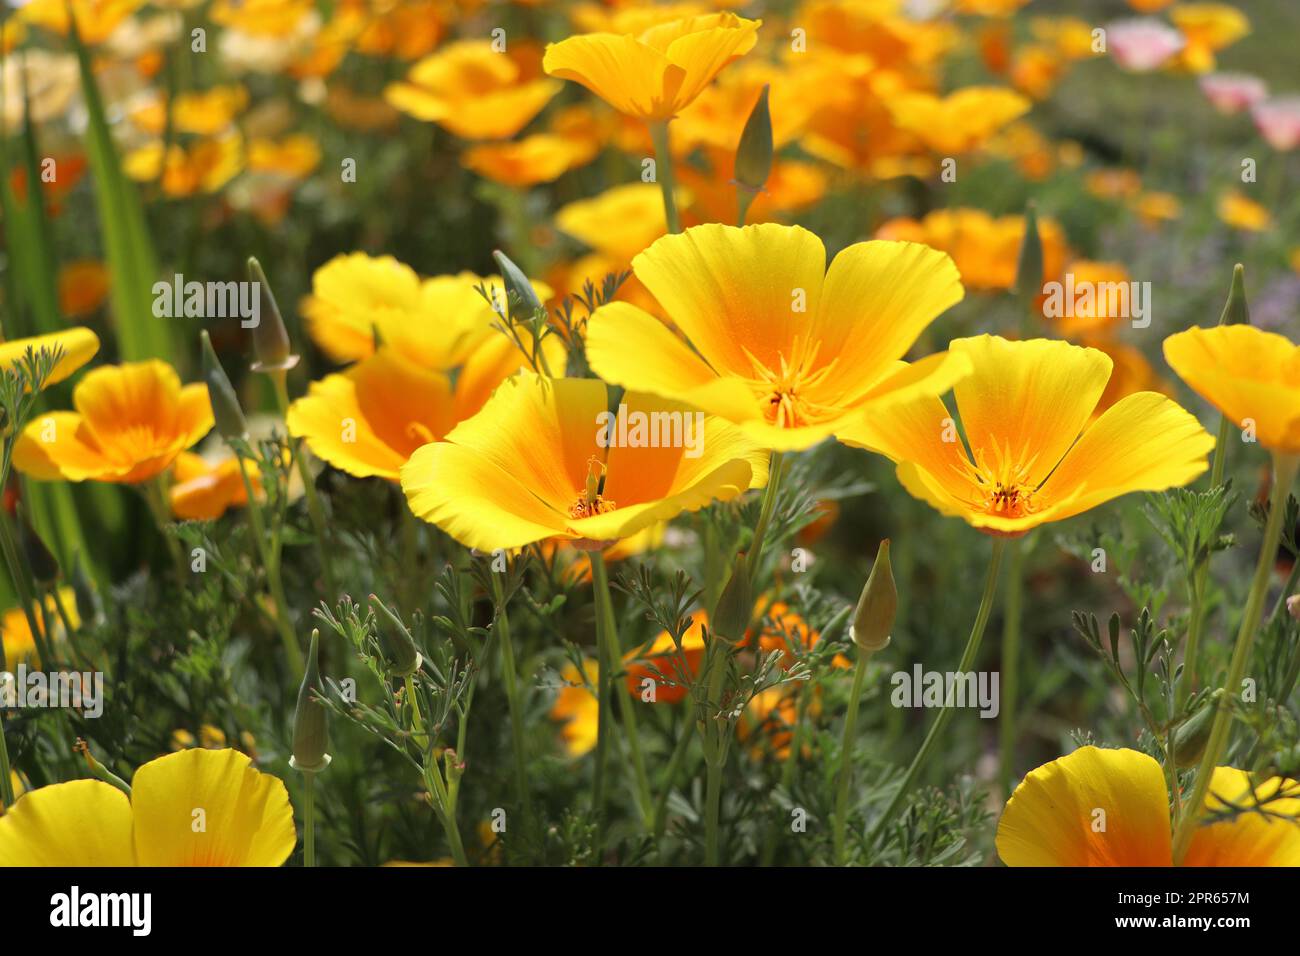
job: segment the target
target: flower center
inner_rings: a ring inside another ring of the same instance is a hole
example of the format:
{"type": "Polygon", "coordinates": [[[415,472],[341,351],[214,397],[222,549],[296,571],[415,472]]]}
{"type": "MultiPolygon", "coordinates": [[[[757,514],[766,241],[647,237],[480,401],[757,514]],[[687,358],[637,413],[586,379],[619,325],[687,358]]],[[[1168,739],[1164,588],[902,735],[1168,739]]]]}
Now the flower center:
{"type": "Polygon", "coordinates": [[[827,376],[835,364],[836,360],[821,368],[815,368],[815,361],[820,348],[820,342],[809,347],[806,341],[795,338],[789,359],[784,353],[778,353],[778,368],[768,367],[748,350],[744,350],[754,370],[754,378],[750,383],[760,401],[765,420],[779,427],[791,428],[812,424],[830,417],[835,411],[833,407],[815,401],[809,396],[827,376]]]}
{"type": "Polygon", "coordinates": [[[569,508],[569,517],[576,519],[590,517],[616,510],[617,503],[602,496],[600,492],[604,481],[606,470],[605,465],[593,455],[588,461],[588,472],[584,489],[569,508]]]}
{"type": "Polygon", "coordinates": [[[989,514],[1009,518],[1016,518],[1035,513],[1042,505],[1034,499],[1039,487],[1030,480],[1037,455],[1026,458],[1024,451],[1018,455],[1013,454],[1009,443],[1005,448],[995,441],[991,457],[981,448],[974,453],[974,464],[966,460],[957,469],[971,486],[969,501],[972,506],[989,514]]]}

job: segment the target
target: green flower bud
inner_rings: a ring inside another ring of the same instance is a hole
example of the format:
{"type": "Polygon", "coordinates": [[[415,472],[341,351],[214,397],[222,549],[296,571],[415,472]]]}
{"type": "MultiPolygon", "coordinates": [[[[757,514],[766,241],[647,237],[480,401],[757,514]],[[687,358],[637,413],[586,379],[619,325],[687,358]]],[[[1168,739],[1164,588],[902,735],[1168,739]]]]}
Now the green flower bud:
{"type": "Polygon", "coordinates": [[[730,576],[719,599],[713,618],[713,633],[731,645],[742,641],[752,619],[754,602],[752,596],[748,563],[745,554],[741,553],[737,556],[730,576]]]}
{"type": "Polygon", "coordinates": [[[884,649],[890,642],[890,634],[896,615],[898,599],[890,558],[890,539],[884,539],[879,546],[878,553],[857,605],[850,631],[850,636],[859,649],[868,653],[874,653],[884,649]]]}
{"type": "Polygon", "coordinates": [[[774,151],[772,126],[769,104],[769,86],[765,84],[748,118],[740,140],[735,159],[734,178],[737,183],[755,192],[763,188],[771,172],[774,151]]]}
{"type": "Polygon", "coordinates": [[[530,321],[537,311],[544,307],[531,283],[522,271],[501,250],[495,250],[492,255],[499,269],[505,286],[508,307],[512,310],[509,317],[517,321],[530,321]],[[513,311],[516,303],[523,314],[517,314],[513,311]]]}
{"type": "Polygon", "coordinates": [[[1250,315],[1244,283],[1244,267],[1239,263],[1234,266],[1233,275],[1228,298],[1219,321],[1219,325],[1239,324],[1250,325],[1250,315]]]}
{"type": "Polygon", "coordinates": [[[61,571],[57,558],[52,554],[20,508],[16,515],[16,535],[21,549],[31,570],[33,580],[42,587],[49,587],[59,580],[61,571]]]}
{"type": "Polygon", "coordinates": [[[286,371],[297,365],[299,357],[293,353],[289,336],[276,300],[260,264],[256,258],[250,257],[247,262],[249,280],[258,286],[260,301],[259,321],[253,330],[253,340],[255,361],[251,367],[254,372],[286,371]]]}
{"type": "Polygon", "coordinates": [[[322,693],[323,687],[318,666],[319,646],[319,631],[313,628],[303,679],[299,689],[294,717],[292,755],[290,761],[291,767],[305,773],[315,773],[323,771],[333,758],[327,753],[328,743],[327,716],[325,706],[315,698],[322,693]]]}
{"type": "Polygon", "coordinates": [[[377,631],[392,676],[402,678],[412,675],[418,671],[422,664],[422,657],[410,632],[395,613],[390,609],[375,595],[371,594],[368,599],[377,612],[380,619],[377,631]]]}
{"type": "Polygon", "coordinates": [[[202,371],[208,390],[217,430],[226,439],[246,439],[248,434],[247,425],[235,392],[214,351],[207,331],[203,329],[201,333],[202,371]]]}
{"type": "Polygon", "coordinates": [[[1184,769],[1196,766],[1201,759],[1210,736],[1214,719],[1218,709],[1222,690],[1216,690],[1207,702],[1174,729],[1174,759],[1177,766],[1184,769]]]}
{"type": "Polygon", "coordinates": [[[1023,298],[1031,298],[1037,296],[1042,289],[1044,262],[1042,243],[1037,221],[1036,205],[1032,201],[1027,204],[1024,217],[1024,233],[1019,251],[1015,284],[1015,292],[1023,298]]]}

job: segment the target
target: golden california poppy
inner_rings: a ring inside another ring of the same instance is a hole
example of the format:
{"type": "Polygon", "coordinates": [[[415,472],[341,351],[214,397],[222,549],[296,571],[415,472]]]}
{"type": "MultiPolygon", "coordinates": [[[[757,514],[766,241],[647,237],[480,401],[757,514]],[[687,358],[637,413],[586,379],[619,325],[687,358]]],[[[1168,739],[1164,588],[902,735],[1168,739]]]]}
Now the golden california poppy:
{"type": "Polygon", "coordinates": [[[93,480],[133,484],[143,482],[167,470],[182,451],[194,445],[215,423],[205,384],[198,383],[182,386],[174,368],[160,360],[98,367],[84,376],[73,391],[74,412],[49,412],[32,421],[16,442],[13,455],[14,466],[24,473],[40,480],[93,480]]]}
{"type": "Polygon", "coordinates": [[[527,45],[510,45],[505,53],[495,49],[491,40],[467,39],[453,42],[413,65],[405,82],[390,84],[384,92],[389,104],[419,120],[438,123],[464,139],[505,139],[516,134],[541,111],[562,85],[539,74],[535,49],[527,45]]]}
{"type": "Polygon", "coordinates": [[[1162,490],[1187,484],[1205,470],[1214,441],[1191,414],[1162,394],[1141,391],[1121,399],[1088,424],[1112,374],[1112,360],[1099,350],[1046,339],[1016,341],[985,335],[952,341],[951,352],[968,357],[974,372],[954,386],[954,396],[970,451],[963,444],[952,415],[939,397],[923,396],[895,405],[839,434],[840,441],[883,454],[897,463],[897,476],[907,491],[948,516],[957,516],[979,529],[994,535],[1019,536],[1038,525],[1071,517],[1129,492],[1162,490]]]}
{"type": "Polygon", "coordinates": [[[873,410],[915,394],[938,395],[969,370],[963,356],[934,355],[910,365],[900,361],[927,325],[964,295],[956,268],[947,255],[916,243],[874,241],[854,244],[838,254],[827,271],[825,249],[816,235],[799,227],[765,223],[741,228],[710,224],[661,238],[632,261],[633,271],[689,341],[689,345],[657,319],[628,303],[614,302],[598,309],[588,324],[587,353],[593,369],[606,380],[636,390],[669,396],[732,422],[761,447],[781,451],[808,448],[873,410]]]}
{"type": "Polygon", "coordinates": [[[993,87],[968,87],[942,97],[923,92],[905,92],[884,101],[896,125],[917,136],[935,153],[945,156],[959,155],[978,148],[1006,124],[1028,112],[1031,106],[1030,100],[1011,90],[993,87]]]}
{"type": "MultiPolygon", "coordinates": [[[[172,512],[178,518],[184,520],[216,520],[229,508],[247,504],[247,494],[238,459],[232,454],[212,464],[200,455],[186,451],[177,457],[172,470],[172,482],[168,490],[172,512]]],[[[255,494],[260,496],[261,477],[258,468],[247,468],[246,472],[255,494]]]]}
{"type": "Polygon", "coordinates": [[[767,481],[766,455],[726,422],[705,416],[701,421],[677,403],[633,393],[625,394],[617,417],[609,417],[606,385],[594,379],[549,379],[526,372],[504,382],[477,415],[457,425],[445,439],[419,448],[401,470],[401,481],[412,511],[467,546],[486,551],[512,548],[549,538],[562,538],[592,548],[616,541],[686,511],[699,509],[714,500],[729,500],[767,481]],[[676,439],[657,425],[678,422],[676,439]],[[640,427],[642,440],[631,430],[640,427]]]}
{"type": "Polygon", "coordinates": [[[142,765],[133,776],[131,796],[101,780],[87,779],[55,784],[28,791],[0,820],[0,866],[110,867],[115,866],[281,866],[297,845],[293,813],[284,784],[277,777],[257,771],[247,756],[234,750],[190,749],[166,755],[142,765]],[[194,826],[196,809],[203,811],[204,827],[194,826]]]}
{"type": "MultiPolygon", "coordinates": [[[[1169,802],[1163,769],[1153,757],[1130,749],[1108,749],[1086,746],[1028,773],[1008,802],[998,826],[996,844],[999,856],[1007,866],[1128,866],[1161,867],[1173,865],[1169,802]]],[[[1252,784],[1250,775],[1234,768],[1217,767],[1206,803],[1207,811],[1256,806],[1267,809],[1269,815],[1249,809],[1232,818],[1198,828],[1183,866],[1300,866],[1300,824],[1284,817],[1300,817],[1300,783],[1276,777],[1252,784]]]]}
{"type": "Polygon", "coordinates": [[[542,66],[549,75],[580,82],[622,113],[652,122],[664,122],[693,101],[726,65],[753,48],[761,21],[745,20],[728,11],[660,23],[637,34],[594,33],[575,36],[547,47],[542,66]]]}
{"type": "Polygon", "coordinates": [[[643,652],[635,649],[624,656],[625,680],[629,692],[636,699],[641,699],[645,689],[644,682],[648,680],[654,684],[654,703],[679,703],[688,696],[689,689],[685,684],[697,675],[705,653],[703,629],[708,626],[708,614],[703,610],[697,610],[691,616],[691,624],[683,635],[680,652],[669,631],[661,631],[643,652]]]}
{"type": "Polygon", "coordinates": [[[1212,404],[1239,427],[1251,429],[1259,444],[1272,451],[1290,455],[1300,455],[1300,347],[1284,336],[1247,325],[1236,324],[1207,328],[1194,327],[1166,338],[1163,348],[1166,361],[1191,388],[1212,404]]]}
{"type": "Polygon", "coordinates": [[[416,449],[445,435],[454,424],[451,383],[446,374],[423,368],[389,347],[344,371],[311,384],[307,395],[293,402],[285,420],[291,435],[304,439],[315,455],[355,477],[378,476],[397,481],[399,471],[416,449]]]}

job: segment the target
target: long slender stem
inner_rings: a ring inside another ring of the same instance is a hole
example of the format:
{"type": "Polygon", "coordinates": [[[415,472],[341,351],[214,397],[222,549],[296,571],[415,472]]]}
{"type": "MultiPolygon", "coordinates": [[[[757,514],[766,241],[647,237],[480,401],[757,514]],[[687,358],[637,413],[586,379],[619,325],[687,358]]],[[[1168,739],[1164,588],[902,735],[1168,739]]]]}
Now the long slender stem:
{"type": "Polygon", "coordinates": [[[236,449],[236,457],[247,500],[247,511],[257,550],[267,576],[268,589],[276,610],[275,626],[285,648],[286,658],[292,673],[297,676],[302,674],[304,667],[303,655],[292,627],[280,571],[278,533],[272,541],[268,541],[260,503],[256,497],[243,454],[236,449]]]}
{"type": "MultiPolygon", "coordinates": [[[[871,653],[859,649],[850,698],[841,740],[840,761],[833,825],[833,849],[835,866],[843,866],[846,862],[846,839],[848,819],[848,800],[852,771],[852,752],[855,740],[858,711],[865,677],[869,664],[871,653]]],[[[796,754],[792,754],[790,759],[795,759],[796,754]]]]}
{"type": "Polygon", "coordinates": [[[7,810],[12,807],[15,798],[11,775],[11,767],[3,728],[4,716],[0,712],[0,809],[7,810]]]}
{"type": "Polygon", "coordinates": [[[719,836],[722,769],[725,763],[727,749],[725,735],[729,726],[724,724],[720,718],[723,687],[728,664],[728,649],[722,639],[715,635],[710,642],[706,655],[708,672],[707,697],[705,704],[705,723],[702,729],[704,744],[706,769],[705,866],[717,866],[719,862],[719,836]]]}
{"type": "Polygon", "coordinates": [[[651,829],[657,843],[662,840],[666,827],[667,820],[666,805],[675,779],[685,759],[694,731],[694,721],[689,719],[684,722],[677,742],[664,774],[664,778],[660,793],[655,803],[651,820],[651,829]]]}
{"type": "MultiPolygon", "coordinates": [[[[316,536],[317,549],[329,596],[332,601],[337,594],[332,563],[332,549],[329,545],[329,529],[307,460],[305,446],[300,440],[293,446],[293,455],[303,486],[309,514],[316,536]]],[[[286,417],[289,405],[285,370],[278,370],[271,373],[277,405],[282,418],[286,417]]]]}
{"type": "MultiPolygon", "coordinates": [[[[893,818],[927,761],[929,756],[952,716],[954,687],[950,692],[892,799],[877,821],[868,838],[868,845],[874,845],[893,818]]],[[[985,586],[975,620],[957,670],[960,674],[970,671],[978,652],[996,592],[997,579],[1005,545],[1005,539],[995,537],[989,561],[985,586]]]]}
{"type": "Polygon", "coordinates": [[[1213,772],[1222,756],[1227,743],[1232,715],[1229,696],[1238,693],[1262,615],[1276,554],[1281,538],[1287,498],[1300,467],[1300,457],[1274,453],[1274,484],[1259,557],[1224,685],[1225,692],[1219,699],[1209,738],[1197,774],[1194,788],[1174,839],[1174,863],[1180,866],[1189,848],[1204,807],[1213,772]]]}
{"type": "Polygon", "coordinates": [[[1023,550],[1021,539],[1013,539],[1006,546],[1009,560],[1004,603],[1004,621],[1001,652],[1002,694],[999,734],[1000,774],[1004,791],[1008,796],[1013,789],[1014,773],[1014,750],[1016,739],[1016,723],[1019,688],[1019,669],[1024,581],[1023,576],[1023,550]]]}
{"type": "Polygon", "coordinates": [[[304,865],[310,868],[316,866],[315,848],[314,803],[315,773],[307,772],[304,776],[305,789],[304,806],[304,865]]]}
{"type": "Polygon", "coordinates": [[[656,164],[656,179],[660,185],[665,211],[665,217],[669,233],[676,233],[681,231],[678,213],[676,208],[673,160],[670,149],[668,121],[649,123],[649,130],[654,147],[656,164]]]}
{"type": "Polygon", "coordinates": [[[774,511],[780,488],[783,457],[781,452],[773,451],[770,458],[768,482],[764,492],[759,518],[755,528],[748,558],[748,565],[751,583],[755,582],[759,571],[766,534],[774,511]]]}
{"type": "Polygon", "coordinates": [[[526,816],[530,815],[530,803],[527,782],[525,741],[521,706],[519,696],[516,666],[508,616],[501,584],[496,572],[492,572],[492,580],[496,612],[494,628],[497,633],[511,725],[515,783],[518,801],[526,816]]]}
{"type": "MultiPolygon", "coordinates": [[[[632,697],[625,682],[619,679],[617,693],[633,769],[637,796],[645,824],[649,827],[652,822],[652,800],[651,791],[640,744],[638,724],[632,697]]],[[[605,656],[609,661],[613,678],[612,670],[621,664],[622,654],[613,607],[606,566],[601,552],[589,552],[593,575],[593,585],[598,594],[598,605],[605,618],[605,627],[598,631],[598,637],[602,632],[607,643],[605,656]]]]}

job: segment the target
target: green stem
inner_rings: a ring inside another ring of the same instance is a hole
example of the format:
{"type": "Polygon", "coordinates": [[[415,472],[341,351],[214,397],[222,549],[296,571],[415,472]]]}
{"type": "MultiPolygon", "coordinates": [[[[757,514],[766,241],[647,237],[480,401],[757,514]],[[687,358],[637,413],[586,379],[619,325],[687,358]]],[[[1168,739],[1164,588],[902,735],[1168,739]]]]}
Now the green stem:
{"type": "Polygon", "coordinates": [[[454,805],[442,780],[440,772],[436,766],[431,767],[426,764],[424,768],[425,783],[433,801],[434,807],[441,822],[456,866],[461,867],[468,867],[468,861],[458,829],[454,805]]]}
{"type": "MultiPolygon", "coordinates": [[[[309,516],[316,534],[317,551],[331,601],[337,593],[332,564],[332,549],[329,545],[329,531],[320,500],[307,460],[305,443],[296,440],[291,451],[303,485],[309,516]]],[[[285,370],[278,370],[270,373],[273,384],[278,409],[282,418],[286,418],[289,405],[285,370]]]]}
{"type": "MultiPolygon", "coordinates": [[[[846,839],[848,819],[848,800],[852,771],[852,750],[854,745],[859,705],[871,654],[859,648],[850,698],[841,740],[840,761],[833,825],[834,864],[839,867],[846,864],[846,839]]],[[[797,755],[792,753],[792,761],[797,755]]]]}
{"type": "Polygon", "coordinates": [[[267,576],[268,589],[276,609],[275,626],[285,648],[286,658],[292,673],[299,677],[304,669],[303,655],[293,630],[280,572],[278,531],[272,541],[268,542],[261,507],[248,474],[246,462],[242,453],[236,448],[235,453],[247,500],[247,512],[255,541],[255,545],[267,576]]]}
{"type": "Polygon", "coordinates": [[[515,783],[519,804],[526,817],[530,815],[530,804],[527,783],[526,760],[522,712],[519,697],[516,666],[508,616],[501,584],[496,572],[491,572],[496,612],[496,620],[494,627],[498,632],[498,641],[501,653],[501,662],[506,689],[511,727],[515,783]]]}
{"type": "Polygon", "coordinates": [[[307,772],[305,776],[304,821],[304,865],[310,868],[316,866],[315,849],[314,814],[314,789],[315,773],[307,772]]]}
{"type": "Polygon", "coordinates": [[[662,839],[666,830],[667,819],[666,806],[675,779],[681,769],[694,734],[694,721],[688,719],[681,730],[678,740],[665,772],[662,788],[654,806],[650,826],[657,844],[662,839]]]}
{"type": "Polygon", "coordinates": [[[1005,794],[1009,796],[1013,788],[1014,778],[1014,750],[1016,739],[1016,711],[1018,700],[1019,674],[1023,596],[1023,551],[1020,539],[1013,539],[1006,546],[1009,560],[1004,605],[1004,621],[1001,652],[1002,682],[1001,722],[999,730],[1000,774],[1005,794]]]}
{"type": "Polygon", "coordinates": [[[742,228],[746,225],[746,220],[749,209],[757,194],[757,191],[738,183],[736,187],[738,209],[737,226],[742,228]]]}
{"type": "Polygon", "coordinates": [[[766,535],[775,507],[780,487],[783,456],[781,452],[773,451],[770,457],[768,482],[764,492],[759,518],[755,528],[748,558],[748,562],[751,584],[756,582],[766,535]]]}
{"type": "MultiPolygon", "coordinates": [[[[652,825],[652,805],[653,799],[640,744],[639,731],[634,701],[625,681],[617,680],[619,703],[635,778],[636,792],[644,822],[648,828],[652,825]]],[[[602,630],[607,644],[605,655],[609,660],[612,668],[619,667],[622,661],[621,644],[619,640],[606,567],[601,552],[589,552],[593,575],[593,584],[598,596],[597,603],[605,619],[605,627],[598,630],[598,640],[602,630]]]]}
{"type": "Polygon", "coordinates": [[[164,479],[162,475],[146,483],[144,487],[145,496],[158,528],[160,534],[164,540],[176,570],[178,583],[184,585],[186,568],[179,541],[166,530],[171,518],[167,492],[164,483],[164,479]]]}
{"type": "Polygon", "coordinates": [[[677,233],[681,231],[680,223],[676,206],[673,161],[670,149],[668,121],[649,123],[649,130],[654,147],[656,163],[656,178],[660,185],[665,212],[665,217],[669,233],[677,233]]]}
{"type": "Polygon", "coordinates": [[[1300,467],[1300,457],[1274,452],[1274,484],[1260,554],[1224,685],[1225,692],[1219,699],[1208,742],[1198,769],[1194,789],[1174,839],[1174,863],[1181,866],[1204,810],[1204,804],[1215,768],[1223,755],[1229,733],[1232,716],[1230,695],[1238,693],[1261,618],[1276,554],[1281,538],[1288,494],[1300,467]]]}
{"type": "Polygon", "coordinates": [[[7,810],[12,807],[15,798],[11,775],[11,767],[3,728],[4,716],[0,713],[0,810],[7,810]]]}
{"type": "Polygon", "coordinates": [[[710,642],[707,652],[708,669],[707,697],[704,710],[705,723],[702,728],[706,768],[705,865],[713,867],[719,864],[719,832],[722,771],[726,759],[727,743],[725,736],[729,729],[729,723],[722,721],[720,716],[724,681],[728,665],[728,650],[721,638],[715,635],[710,642]]]}
{"type": "MultiPolygon", "coordinates": [[[[868,838],[868,844],[874,846],[899,809],[903,800],[918,777],[937,741],[953,715],[953,693],[951,691],[909,767],[893,798],[877,821],[868,838]]],[[[999,570],[1006,542],[1001,538],[994,538],[984,590],[974,623],[957,669],[960,674],[970,671],[978,652],[993,602],[999,570]]]]}

